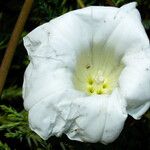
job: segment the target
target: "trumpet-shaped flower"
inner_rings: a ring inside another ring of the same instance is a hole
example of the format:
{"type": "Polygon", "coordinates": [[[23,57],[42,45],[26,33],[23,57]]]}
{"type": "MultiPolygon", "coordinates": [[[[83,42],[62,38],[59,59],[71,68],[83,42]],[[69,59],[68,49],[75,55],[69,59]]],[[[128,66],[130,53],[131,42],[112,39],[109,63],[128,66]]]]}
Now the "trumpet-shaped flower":
{"type": "Polygon", "coordinates": [[[24,39],[24,44],[27,50],[29,56],[30,62],[26,70],[24,79],[23,90],[24,106],[29,112],[29,124],[32,130],[39,134],[43,139],[47,139],[51,136],[61,136],[64,132],[70,139],[75,140],[89,142],[101,142],[106,144],[115,140],[119,135],[123,127],[128,114],[134,118],[139,119],[146,112],[150,105],[150,47],[148,38],[142,25],[140,15],[136,8],[136,3],[133,2],[123,6],[121,8],[111,7],[93,6],[69,12],[38,27],[30,33],[24,39]]]}

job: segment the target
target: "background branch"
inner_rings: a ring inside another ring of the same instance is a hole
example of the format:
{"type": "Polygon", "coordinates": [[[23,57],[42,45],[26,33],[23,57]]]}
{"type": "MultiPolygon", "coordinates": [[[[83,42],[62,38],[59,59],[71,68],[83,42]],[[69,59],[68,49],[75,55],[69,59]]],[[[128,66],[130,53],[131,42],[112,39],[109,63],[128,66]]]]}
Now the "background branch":
{"type": "Polygon", "coordinates": [[[86,7],[85,6],[83,1],[81,0],[77,0],[78,5],[82,8],[86,7]]]}
{"type": "Polygon", "coordinates": [[[33,1],[34,0],[25,0],[25,1],[19,16],[14,29],[7,48],[3,59],[2,62],[0,69],[0,95],[1,95],[3,87],[5,83],[8,72],[9,69],[15,52],[15,50],[17,46],[17,44],[19,40],[19,38],[22,32],[26,21],[28,17],[29,13],[30,12],[33,1]]]}

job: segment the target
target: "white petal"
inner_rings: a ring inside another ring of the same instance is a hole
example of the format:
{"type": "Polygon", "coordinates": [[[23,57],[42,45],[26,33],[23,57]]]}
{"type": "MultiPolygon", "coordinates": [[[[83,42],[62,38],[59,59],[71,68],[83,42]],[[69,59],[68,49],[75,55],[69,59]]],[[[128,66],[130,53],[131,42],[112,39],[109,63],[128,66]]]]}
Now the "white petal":
{"type": "Polygon", "coordinates": [[[72,99],[73,101],[76,97],[80,97],[83,96],[79,93],[69,89],[67,90],[61,90],[56,93],[43,98],[43,99],[32,107],[29,111],[29,122],[30,128],[34,131],[40,136],[44,139],[48,139],[49,137],[54,135],[57,136],[61,136],[62,134],[63,133],[69,129],[72,123],[78,116],[78,113],[76,107],[72,107],[72,99]],[[69,113],[72,112],[71,114],[69,113]]]}
{"type": "Polygon", "coordinates": [[[121,91],[127,100],[128,108],[130,116],[131,114],[135,119],[139,119],[144,112],[148,109],[148,103],[150,100],[150,57],[150,51],[149,49],[147,50],[140,51],[136,53],[129,53],[129,54],[125,56],[123,60],[126,66],[121,75],[119,81],[121,91]]]}
{"type": "Polygon", "coordinates": [[[120,8],[95,6],[73,11],[50,21],[50,22],[43,25],[37,28],[27,35],[24,39],[24,44],[28,52],[29,56],[33,57],[44,57],[62,61],[62,65],[72,68],[74,67],[78,54],[85,51],[91,51],[92,58],[94,65],[97,60],[100,60],[102,50],[107,52],[109,60],[109,51],[115,51],[115,54],[118,58],[118,63],[120,60],[122,55],[128,50],[132,48],[139,47],[144,48],[149,44],[148,39],[143,28],[141,24],[140,17],[138,12],[135,8],[135,3],[131,3],[120,8]],[[132,14],[133,11],[136,17],[135,18],[132,14]],[[121,30],[124,29],[124,32],[121,30]],[[99,49],[99,51],[96,50],[99,49]]]}
{"type": "Polygon", "coordinates": [[[125,109],[126,105],[124,100],[116,90],[111,96],[96,96],[81,98],[78,98],[82,96],[78,93],[69,90],[67,91],[62,91],[57,95],[47,97],[32,107],[29,112],[29,120],[31,129],[41,136],[43,139],[47,139],[49,137],[54,135],[57,136],[61,136],[65,132],[69,138],[73,140],[83,141],[90,142],[95,142],[100,141],[106,144],[111,142],[115,140],[118,136],[123,128],[124,122],[126,120],[127,114],[125,109]]]}
{"type": "Polygon", "coordinates": [[[127,52],[132,49],[142,48],[140,49],[147,48],[149,45],[149,41],[147,36],[142,25],[140,20],[138,19],[136,20],[131,17],[129,13],[128,15],[124,16],[124,18],[116,26],[111,34],[108,39],[106,44],[105,45],[105,49],[107,50],[109,49],[114,50],[117,56],[117,57],[122,56],[127,52]]]}
{"type": "Polygon", "coordinates": [[[93,33],[94,33],[92,38],[93,42],[92,49],[93,60],[94,60],[96,65],[97,61],[102,59],[102,54],[101,56],[102,51],[106,51],[108,57],[106,57],[106,61],[110,60],[111,55],[110,57],[111,50],[113,52],[118,60],[118,64],[124,54],[132,49],[141,48],[141,49],[149,46],[149,41],[141,22],[140,16],[138,11],[135,7],[135,3],[130,3],[132,4],[125,5],[122,7],[118,9],[104,8],[99,9],[93,7],[93,13],[92,18],[93,16],[93,22],[95,21],[95,24],[93,23],[93,33]],[[105,10],[103,13],[101,11],[105,10]],[[102,16],[98,14],[103,14],[102,16]],[[104,12],[108,12],[109,13],[104,13],[104,12]],[[99,49],[99,51],[96,50],[99,49]]]}
{"type": "Polygon", "coordinates": [[[49,57],[53,59],[57,59],[61,60],[64,64],[68,65],[73,64],[76,55],[82,50],[86,50],[90,48],[89,45],[90,45],[89,41],[90,35],[91,37],[91,32],[89,32],[90,24],[85,21],[82,19],[77,15],[73,12],[68,13],[50,21],[50,22],[43,25],[37,28],[27,35],[24,39],[24,44],[30,56],[43,57],[49,57]]]}
{"type": "Polygon", "coordinates": [[[136,45],[138,44],[141,46],[146,45],[148,40],[140,21],[140,17],[138,12],[135,8],[135,3],[131,3],[120,8],[110,7],[105,7],[97,6],[89,7],[68,13],[50,21],[50,22],[43,25],[39,27],[34,30],[24,38],[24,44],[27,49],[30,56],[35,56],[57,58],[61,59],[62,61],[66,61],[72,64],[71,60],[75,60],[75,55],[84,50],[87,50],[93,47],[93,49],[97,48],[97,43],[100,49],[108,49],[112,50],[116,47],[116,51],[126,51],[126,49],[133,46],[132,44],[136,45]],[[136,17],[131,16],[133,11],[136,17]],[[126,37],[131,37],[127,42],[126,37]],[[121,32],[123,28],[127,31],[121,32]]]}
{"type": "Polygon", "coordinates": [[[131,17],[133,17],[133,19],[138,20],[138,19],[141,20],[140,14],[139,13],[137,9],[135,9],[137,5],[137,3],[136,2],[132,2],[127,4],[126,4],[121,7],[121,10],[125,12],[130,14],[131,17]]]}
{"type": "Polygon", "coordinates": [[[33,61],[32,59],[25,73],[24,79],[23,90],[24,105],[27,110],[28,110],[34,105],[38,102],[42,100],[46,97],[52,96],[53,94],[58,93],[63,90],[69,89],[73,89],[74,87],[72,81],[72,73],[69,69],[62,66],[60,61],[45,59],[41,58],[37,58],[33,61]]]}
{"type": "Polygon", "coordinates": [[[97,142],[99,141],[106,144],[111,142],[115,140],[118,136],[123,128],[124,122],[126,120],[127,114],[125,109],[126,105],[123,98],[122,98],[118,92],[119,91],[114,91],[112,95],[108,96],[103,95],[101,96],[92,96],[83,98],[79,98],[74,101],[72,105],[72,107],[77,107],[78,109],[79,117],[77,117],[75,121],[70,128],[69,133],[67,130],[67,135],[70,139],[75,140],[77,140],[87,142],[97,142]]]}
{"type": "Polygon", "coordinates": [[[125,12],[127,13],[131,13],[136,7],[137,6],[137,2],[133,2],[126,4],[121,7],[120,9],[125,12]]]}

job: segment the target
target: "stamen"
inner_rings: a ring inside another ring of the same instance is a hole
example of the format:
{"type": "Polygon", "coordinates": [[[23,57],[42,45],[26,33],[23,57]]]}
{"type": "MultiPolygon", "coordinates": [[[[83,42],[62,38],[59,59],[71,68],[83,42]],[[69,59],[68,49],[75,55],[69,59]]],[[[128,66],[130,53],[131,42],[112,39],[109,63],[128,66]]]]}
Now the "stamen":
{"type": "Polygon", "coordinates": [[[92,85],[94,82],[94,81],[90,76],[88,79],[88,84],[92,85]]]}
{"type": "Polygon", "coordinates": [[[99,95],[104,93],[103,92],[101,89],[100,89],[95,92],[99,95]]]}
{"type": "Polygon", "coordinates": [[[104,89],[108,87],[108,86],[105,82],[102,87],[104,88],[104,89]]]}
{"type": "Polygon", "coordinates": [[[90,85],[87,89],[88,93],[90,94],[94,93],[94,88],[91,86],[90,85]]]}

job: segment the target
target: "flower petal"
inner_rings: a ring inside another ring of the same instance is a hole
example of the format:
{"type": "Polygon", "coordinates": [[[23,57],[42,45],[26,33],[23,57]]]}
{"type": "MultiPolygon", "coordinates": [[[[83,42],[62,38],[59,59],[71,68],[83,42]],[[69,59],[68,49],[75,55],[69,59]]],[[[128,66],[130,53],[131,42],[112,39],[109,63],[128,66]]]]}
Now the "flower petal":
{"type": "Polygon", "coordinates": [[[48,139],[49,137],[54,135],[57,136],[61,136],[62,134],[63,133],[69,129],[72,123],[79,115],[78,114],[76,107],[72,107],[72,100],[76,99],[76,97],[80,97],[83,95],[82,94],[73,90],[67,89],[69,90],[61,90],[59,91],[55,94],[47,95],[49,96],[45,97],[31,108],[29,111],[29,122],[30,128],[34,131],[41,137],[44,139],[48,139]],[[71,114],[69,113],[72,112],[71,114]]]}
{"type": "MultiPolygon", "coordinates": [[[[88,97],[80,98],[77,99],[73,102],[72,107],[77,107],[78,109],[79,117],[77,117],[75,121],[70,128],[69,133],[67,130],[67,135],[70,139],[75,140],[77,140],[87,142],[97,142],[99,141],[106,144],[111,142],[115,140],[119,135],[122,129],[127,116],[126,110],[125,109],[126,105],[124,100],[118,92],[116,89],[110,96],[103,95],[101,96],[92,96],[88,97]]],[[[73,113],[73,111],[70,112],[73,113]]]]}
{"type": "Polygon", "coordinates": [[[124,57],[123,61],[126,66],[124,70],[123,70],[119,80],[119,83],[121,91],[125,97],[127,101],[129,114],[133,116],[135,119],[139,119],[141,116],[149,107],[148,108],[150,97],[150,54],[150,49],[148,49],[146,50],[140,51],[136,53],[133,52],[129,53],[124,57]]]}
{"type": "Polygon", "coordinates": [[[49,137],[54,135],[57,136],[61,136],[65,132],[69,138],[73,140],[83,141],[90,142],[95,142],[100,141],[106,144],[111,142],[115,140],[118,136],[123,128],[124,122],[126,120],[127,114],[125,109],[126,105],[124,100],[116,90],[111,96],[94,96],[92,97],[78,98],[82,96],[78,93],[69,90],[67,91],[62,91],[57,95],[47,97],[32,107],[29,112],[29,120],[31,129],[41,136],[43,139],[47,139],[49,137]],[[114,110],[115,107],[115,112],[114,110]]]}
{"type": "Polygon", "coordinates": [[[138,9],[133,8],[133,10],[127,13],[125,13],[123,8],[120,8],[120,10],[114,19],[114,23],[117,18],[119,21],[115,26],[112,31],[107,40],[104,46],[105,51],[106,50],[110,50],[108,49],[115,51],[115,53],[118,58],[123,56],[124,54],[132,49],[142,48],[140,49],[147,48],[149,45],[149,41],[144,29],[141,22],[139,14],[137,10],[138,9]],[[133,12],[137,14],[136,17],[133,17],[132,12],[133,12]]]}
{"type": "Polygon", "coordinates": [[[125,44],[131,47],[132,43],[136,43],[134,45],[141,43],[145,44],[147,42],[147,38],[144,31],[140,21],[140,16],[138,12],[135,8],[136,3],[131,3],[120,8],[110,7],[94,6],[70,12],[57,18],[50,21],[50,22],[40,26],[27,35],[24,39],[24,44],[30,56],[49,57],[54,58],[58,57],[63,61],[67,61],[66,65],[70,59],[69,64],[74,60],[76,55],[81,51],[91,49],[93,46],[93,49],[98,48],[94,46],[98,44],[100,49],[104,48],[107,49],[113,50],[113,48],[117,48],[116,52],[121,51],[125,51],[128,47],[125,46],[125,44]],[[126,35],[130,34],[131,39],[127,41],[126,35]],[[127,30],[124,32],[119,32],[123,30],[121,29],[124,28],[127,30]],[[130,43],[126,42],[130,41],[130,43]]]}
{"type": "Polygon", "coordinates": [[[75,14],[75,10],[71,12],[63,15],[57,18],[50,21],[50,22],[40,26],[27,35],[24,39],[24,44],[27,50],[28,50],[28,54],[31,56],[45,57],[49,57],[54,59],[58,58],[62,60],[62,62],[67,60],[67,64],[72,64],[73,59],[75,59],[75,53],[76,53],[80,50],[88,49],[89,47],[89,39],[91,32],[88,32],[90,27],[90,25],[85,21],[75,14]],[[68,63],[69,59],[71,61],[68,63]]]}
{"type": "Polygon", "coordinates": [[[24,79],[23,90],[24,105],[27,110],[28,110],[34,105],[38,102],[42,100],[46,97],[54,94],[66,89],[73,89],[74,87],[72,81],[72,73],[69,69],[64,67],[60,61],[55,60],[51,59],[52,60],[41,58],[37,58],[33,60],[31,58],[31,62],[29,65],[25,73],[24,79]]]}

